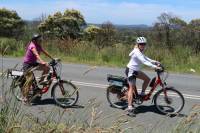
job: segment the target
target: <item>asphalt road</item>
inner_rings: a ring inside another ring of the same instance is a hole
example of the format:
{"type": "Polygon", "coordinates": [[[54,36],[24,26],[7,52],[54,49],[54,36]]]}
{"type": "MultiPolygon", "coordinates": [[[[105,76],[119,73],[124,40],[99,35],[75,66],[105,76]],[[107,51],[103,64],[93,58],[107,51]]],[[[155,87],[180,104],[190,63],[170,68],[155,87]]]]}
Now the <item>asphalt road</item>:
{"type": "MultiPolygon", "coordinates": [[[[168,85],[173,86],[183,94],[185,98],[185,105],[182,111],[180,116],[174,117],[168,117],[163,115],[158,112],[150,101],[146,102],[139,106],[137,106],[138,112],[137,116],[134,118],[125,115],[125,111],[123,110],[110,107],[107,101],[106,96],[106,88],[108,85],[106,78],[107,74],[119,75],[124,76],[124,68],[113,68],[93,66],[77,64],[63,64],[62,69],[62,79],[70,80],[81,89],[79,91],[80,96],[77,105],[72,108],[65,109],[55,106],[53,101],[50,96],[50,92],[44,95],[41,103],[31,106],[22,105],[27,112],[31,113],[37,117],[47,117],[47,112],[60,111],[66,110],[65,116],[62,120],[70,120],[74,119],[78,121],[86,121],[90,123],[91,118],[92,107],[95,107],[96,111],[99,113],[100,117],[95,120],[94,124],[99,124],[105,127],[111,126],[115,122],[120,120],[129,121],[127,122],[123,122],[122,127],[132,127],[136,129],[140,129],[142,131],[150,131],[154,130],[158,132],[162,130],[162,132],[169,132],[176,124],[183,117],[188,115],[192,107],[196,104],[200,104],[200,76],[193,75],[189,74],[169,74],[167,81],[168,85]],[[44,111],[46,113],[40,113],[44,111]]],[[[0,68],[5,70],[13,67],[17,64],[19,64],[18,68],[20,68],[22,58],[4,58],[1,62],[0,68]]],[[[157,74],[152,71],[145,71],[149,77],[153,77],[157,74]]],[[[141,81],[137,81],[138,89],[141,85],[141,81]]],[[[9,86],[9,79],[3,82],[6,82],[6,86],[9,86]]],[[[54,117],[58,119],[58,116],[54,117]]]]}

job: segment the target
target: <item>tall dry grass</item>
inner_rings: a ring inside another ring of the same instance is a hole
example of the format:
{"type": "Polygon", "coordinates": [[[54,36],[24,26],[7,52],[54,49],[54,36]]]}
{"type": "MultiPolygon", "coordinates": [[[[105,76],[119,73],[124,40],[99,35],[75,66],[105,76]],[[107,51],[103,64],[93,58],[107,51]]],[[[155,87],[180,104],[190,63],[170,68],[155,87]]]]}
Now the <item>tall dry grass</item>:
{"type": "MultiPolygon", "coordinates": [[[[100,50],[95,46],[93,42],[84,41],[76,40],[75,41],[71,40],[67,41],[51,40],[45,40],[42,45],[54,56],[62,58],[65,62],[85,63],[99,65],[115,66],[120,67],[125,67],[129,60],[128,54],[132,50],[133,46],[119,43],[114,45],[111,47],[106,47],[100,50]]],[[[151,58],[159,61],[166,66],[168,70],[176,72],[193,73],[200,73],[200,54],[195,54],[193,49],[187,46],[176,45],[172,50],[168,50],[167,48],[162,45],[160,46],[156,44],[155,45],[147,45],[146,49],[145,54],[151,58]]],[[[5,54],[11,56],[24,56],[26,43],[28,42],[23,41],[17,41],[14,39],[0,38],[1,48],[9,47],[8,48],[5,54]]]]}

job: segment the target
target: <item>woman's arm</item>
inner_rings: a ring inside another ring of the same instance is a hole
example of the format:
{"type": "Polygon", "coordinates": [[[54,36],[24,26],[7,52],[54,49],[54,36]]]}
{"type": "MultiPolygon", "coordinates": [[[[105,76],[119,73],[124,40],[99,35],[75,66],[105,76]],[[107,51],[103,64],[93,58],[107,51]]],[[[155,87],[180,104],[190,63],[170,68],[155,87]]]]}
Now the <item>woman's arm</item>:
{"type": "Polygon", "coordinates": [[[145,56],[140,52],[138,51],[135,53],[138,59],[144,64],[153,68],[157,68],[156,64],[155,66],[154,63],[152,63],[149,59],[148,61],[149,57],[147,60],[146,56],[145,56]]]}
{"type": "Polygon", "coordinates": [[[37,48],[32,48],[31,50],[36,57],[38,61],[39,60],[41,64],[46,64],[41,58],[36,49],[37,48]]]}
{"type": "Polygon", "coordinates": [[[53,60],[52,56],[46,51],[43,49],[42,48],[42,52],[48,57],[53,60]]]}
{"type": "Polygon", "coordinates": [[[144,56],[146,59],[152,63],[156,63],[158,61],[154,60],[153,60],[146,56],[144,56]]]}

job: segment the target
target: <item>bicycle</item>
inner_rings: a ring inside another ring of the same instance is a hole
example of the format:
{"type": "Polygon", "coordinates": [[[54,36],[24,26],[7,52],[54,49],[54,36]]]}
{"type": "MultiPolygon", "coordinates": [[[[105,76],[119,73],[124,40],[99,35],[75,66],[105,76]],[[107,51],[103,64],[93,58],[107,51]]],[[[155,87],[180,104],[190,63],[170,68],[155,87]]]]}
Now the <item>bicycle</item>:
{"type": "MultiPolygon", "coordinates": [[[[176,114],[180,112],[183,109],[185,102],[183,95],[177,90],[173,87],[167,86],[166,80],[168,76],[168,74],[165,70],[163,66],[161,65],[162,70],[154,70],[157,74],[157,76],[152,79],[149,86],[151,87],[150,91],[144,96],[140,96],[138,93],[136,86],[133,95],[133,102],[139,105],[146,101],[150,100],[151,96],[159,85],[161,89],[156,92],[155,93],[152,99],[152,104],[154,101],[154,104],[156,108],[160,113],[165,114],[176,114]]],[[[127,107],[128,105],[128,100],[127,102],[128,96],[128,90],[129,86],[127,82],[127,78],[121,76],[117,76],[108,74],[107,77],[108,83],[109,81],[109,85],[107,88],[107,99],[111,106],[116,108],[123,109],[127,107]]]]}
{"type": "Polygon", "coordinates": [[[13,79],[10,88],[12,93],[16,98],[17,100],[22,101],[23,97],[22,94],[23,88],[26,82],[25,74],[32,74],[32,77],[31,88],[29,88],[28,93],[28,100],[30,103],[35,100],[40,100],[42,94],[47,93],[50,88],[51,88],[51,98],[52,96],[56,104],[62,107],[69,107],[75,105],[78,100],[79,96],[78,88],[72,83],[71,82],[66,80],[62,80],[60,76],[61,72],[61,68],[62,64],[61,64],[59,59],[56,60],[52,60],[48,63],[51,69],[47,75],[47,81],[45,85],[41,88],[40,85],[36,79],[35,75],[34,75],[33,71],[37,70],[37,67],[31,68],[31,70],[26,71],[26,72],[18,70],[12,69],[8,71],[8,73],[13,79]],[[52,84],[52,88],[51,86],[52,84]]]}

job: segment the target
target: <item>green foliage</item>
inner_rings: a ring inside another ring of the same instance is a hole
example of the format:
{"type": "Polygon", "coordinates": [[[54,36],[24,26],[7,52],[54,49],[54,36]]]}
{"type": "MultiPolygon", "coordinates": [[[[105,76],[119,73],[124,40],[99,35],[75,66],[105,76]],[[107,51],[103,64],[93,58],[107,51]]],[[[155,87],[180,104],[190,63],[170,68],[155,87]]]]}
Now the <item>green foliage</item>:
{"type": "Polygon", "coordinates": [[[101,31],[101,28],[98,27],[94,25],[89,25],[84,31],[85,38],[89,41],[92,41],[96,39],[98,35],[101,31]]]}
{"type": "Polygon", "coordinates": [[[187,26],[187,23],[181,19],[177,17],[173,17],[175,18],[171,18],[169,21],[169,23],[175,27],[175,28],[179,28],[187,26]]]}
{"type": "Polygon", "coordinates": [[[9,37],[18,37],[23,33],[24,29],[24,23],[20,17],[18,16],[17,12],[8,10],[9,9],[1,8],[0,9],[0,36],[9,37]]]}
{"type": "MultiPolygon", "coordinates": [[[[4,38],[0,38],[0,51],[4,51],[4,55],[8,55],[19,56],[23,56],[25,51],[25,43],[22,41],[17,41],[16,39],[4,38]],[[6,48],[6,51],[3,50],[6,48]]],[[[1,52],[0,54],[2,54],[1,52]]]]}
{"type": "Polygon", "coordinates": [[[98,52],[99,51],[105,47],[108,47],[113,45],[116,41],[116,32],[117,32],[114,26],[111,22],[106,22],[102,24],[101,27],[99,27],[92,25],[86,28],[84,32],[85,34],[86,39],[93,42],[93,44],[98,48],[98,52]]]}
{"type": "Polygon", "coordinates": [[[73,10],[66,10],[63,14],[60,12],[58,12],[51,16],[51,15],[43,22],[38,26],[38,27],[40,31],[48,36],[52,37],[56,37],[63,40],[74,39],[78,39],[76,38],[80,37],[80,32],[82,31],[82,27],[87,24],[86,23],[83,16],[79,11],[75,10],[71,9],[73,10]]]}
{"type": "Polygon", "coordinates": [[[200,19],[193,19],[195,20],[190,20],[192,21],[188,24],[193,28],[194,28],[199,31],[200,31],[200,19]]]}
{"type": "Polygon", "coordinates": [[[157,36],[158,39],[156,40],[164,42],[168,49],[172,50],[175,44],[172,38],[172,36],[173,36],[171,32],[177,31],[179,28],[179,30],[182,29],[187,26],[187,23],[182,20],[174,15],[170,13],[162,13],[161,15],[157,17],[158,21],[155,23],[154,28],[157,33],[158,33],[157,36]]]}

